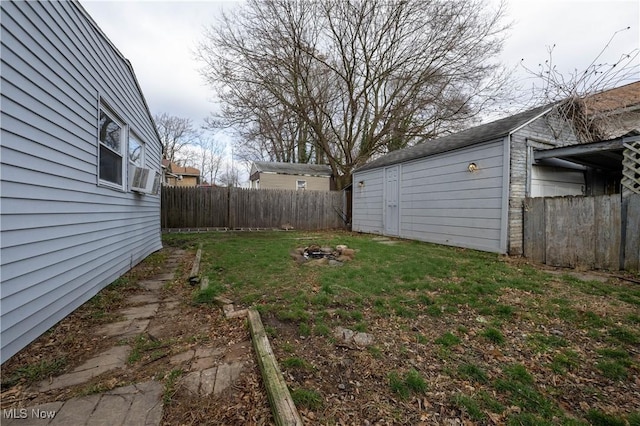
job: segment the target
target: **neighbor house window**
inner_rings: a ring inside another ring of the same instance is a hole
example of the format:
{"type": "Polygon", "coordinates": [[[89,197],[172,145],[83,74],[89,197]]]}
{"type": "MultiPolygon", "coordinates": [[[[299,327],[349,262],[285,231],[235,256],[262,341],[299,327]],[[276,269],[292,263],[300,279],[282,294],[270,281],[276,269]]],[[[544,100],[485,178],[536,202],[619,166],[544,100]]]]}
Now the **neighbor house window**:
{"type": "Polygon", "coordinates": [[[99,126],[99,180],[105,183],[113,184],[122,187],[123,175],[123,157],[122,150],[123,142],[124,126],[115,120],[113,115],[101,108],[100,107],[99,126]]]}
{"type": "Polygon", "coordinates": [[[306,180],[297,180],[297,184],[296,188],[299,190],[302,189],[302,190],[306,189],[306,180]]]}
{"type": "Polygon", "coordinates": [[[129,139],[128,148],[129,158],[129,162],[134,165],[139,167],[143,167],[144,163],[144,145],[136,135],[130,132],[129,139]]]}

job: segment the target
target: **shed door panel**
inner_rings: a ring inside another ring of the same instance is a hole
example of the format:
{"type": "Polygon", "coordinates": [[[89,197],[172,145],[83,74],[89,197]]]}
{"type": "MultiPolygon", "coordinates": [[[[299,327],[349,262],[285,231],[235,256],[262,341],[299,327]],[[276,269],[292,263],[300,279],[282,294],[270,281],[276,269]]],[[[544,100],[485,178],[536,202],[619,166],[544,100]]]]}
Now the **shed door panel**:
{"type": "Polygon", "coordinates": [[[385,169],[385,234],[392,235],[398,235],[399,221],[399,186],[398,173],[399,165],[385,169]]]}

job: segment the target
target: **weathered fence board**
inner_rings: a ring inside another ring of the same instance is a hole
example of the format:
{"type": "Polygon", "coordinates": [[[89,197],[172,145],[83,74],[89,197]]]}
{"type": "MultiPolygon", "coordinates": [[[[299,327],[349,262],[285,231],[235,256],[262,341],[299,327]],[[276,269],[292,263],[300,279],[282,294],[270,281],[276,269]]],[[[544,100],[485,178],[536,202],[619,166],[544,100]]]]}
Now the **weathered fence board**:
{"type": "Polygon", "coordinates": [[[308,191],[229,188],[203,188],[163,187],[162,192],[162,228],[275,228],[288,227],[307,230],[344,228],[345,224],[340,216],[343,209],[343,194],[339,191],[308,191]]]}
{"type": "Polygon", "coordinates": [[[545,232],[545,225],[544,198],[528,198],[525,203],[524,228],[524,251],[530,258],[538,259],[537,261],[544,263],[546,259],[545,232]]]}
{"type": "Polygon", "coordinates": [[[626,214],[626,227],[624,258],[624,269],[640,271],[640,193],[629,197],[627,197],[626,214]]]}
{"type": "Polygon", "coordinates": [[[594,269],[617,269],[611,265],[619,265],[622,245],[621,225],[622,221],[620,195],[611,195],[609,196],[598,197],[598,201],[594,201],[594,229],[596,245],[594,269]]]}
{"type": "Polygon", "coordinates": [[[623,208],[621,196],[617,194],[603,196],[583,197],[529,198],[525,200],[524,231],[524,246],[525,256],[537,262],[545,263],[553,266],[616,270],[622,267],[627,270],[638,270],[640,265],[640,195],[634,195],[626,198],[627,207],[623,208]]]}

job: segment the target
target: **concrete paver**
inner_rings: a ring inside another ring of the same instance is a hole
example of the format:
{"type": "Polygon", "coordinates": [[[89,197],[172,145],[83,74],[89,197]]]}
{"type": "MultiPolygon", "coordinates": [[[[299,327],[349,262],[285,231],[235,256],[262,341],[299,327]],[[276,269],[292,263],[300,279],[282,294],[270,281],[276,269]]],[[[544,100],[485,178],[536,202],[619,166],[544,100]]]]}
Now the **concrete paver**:
{"type": "Polygon", "coordinates": [[[105,372],[111,370],[124,366],[129,353],[131,349],[129,346],[116,346],[89,360],[69,373],[54,378],[51,381],[47,380],[42,381],[36,385],[36,389],[40,392],[45,392],[54,389],[71,386],[83,383],[88,381],[92,378],[105,372]]]}
{"type": "Polygon", "coordinates": [[[119,314],[124,316],[127,320],[142,319],[149,318],[155,315],[159,308],[159,304],[156,303],[152,304],[148,304],[129,308],[119,311],[119,314]]]}
{"type": "Polygon", "coordinates": [[[67,401],[61,401],[15,410],[12,415],[7,409],[2,412],[2,426],[41,426],[45,425],[58,426],[75,426],[88,425],[92,426],[135,425],[143,425],[154,426],[160,424],[162,416],[162,400],[163,386],[160,382],[151,381],[114,389],[106,393],[74,398],[67,401]]]}
{"type": "Polygon", "coordinates": [[[130,304],[134,305],[143,304],[159,303],[160,299],[159,295],[152,293],[146,293],[148,294],[143,294],[130,296],[128,300],[130,304]]]}
{"type": "Polygon", "coordinates": [[[135,320],[130,320],[107,324],[98,329],[96,334],[103,336],[115,336],[128,337],[140,334],[146,330],[150,322],[150,319],[139,319],[135,320]]]}
{"type": "Polygon", "coordinates": [[[85,424],[88,418],[92,413],[100,398],[100,394],[93,395],[75,398],[69,400],[64,403],[64,410],[60,409],[51,423],[52,426],[81,425],[85,424]]]}
{"type": "Polygon", "coordinates": [[[158,291],[162,289],[166,283],[166,281],[164,281],[155,279],[153,280],[147,280],[141,281],[137,284],[149,291],[158,291]]]}

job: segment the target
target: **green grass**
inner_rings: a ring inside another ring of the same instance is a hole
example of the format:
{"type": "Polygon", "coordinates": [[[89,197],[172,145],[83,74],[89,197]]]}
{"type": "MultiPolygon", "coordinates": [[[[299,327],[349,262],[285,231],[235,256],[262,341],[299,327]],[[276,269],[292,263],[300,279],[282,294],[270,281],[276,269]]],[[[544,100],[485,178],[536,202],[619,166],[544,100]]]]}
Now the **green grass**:
{"type": "Polygon", "coordinates": [[[505,339],[501,332],[495,328],[491,327],[489,327],[482,332],[481,335],[489,341],[496,344],[500,344],[499,345],[504,343],[505,339]]]}
{"type": "Polygon", "coordinates": [[[508,399],[510,405],[515,405],[522,409],[521,413],[526,415],[525,418],[521,418],[520,421],[525,421],[530,424],[527,416],[533,416],[532,421],[536,418],[541,419],[550,420],[560,412],[554,402],[548,399],[541,393],[536,388],[533,376],[528,372],[524,365],[518,364],[512,364],[503,368],[503,377],[499,378],[494,381],[494,386],[496,390],[505,394],[508,399]]]}
{"type": "Polygon", "coordinates": [[[618,417],[604,413],[598,410],[591,410],[587,413],[586,417],[592,426],[626,426],[626,421],[622,418],[618,417]]]}
{"type": "Polygon", "coordinates": [[[404,376],[400,376],[397,372],[390,372],[388,376],[389,384],[391,391],[399,396],[403,399],[407,399],[412,393],[424,393],[427,389],[427,385],[425,381],[421,376],[419,372],[414,369],[410,369],[404,376]]]}
{"type": "Polygon", "coordinates": [[[321,395],[316,391],[302,388],[298,388],[291,391],[291,396],[294,403],[297,407],[303,407],[312,410],[317,410],[323,406],[323,400],[321,395]]]}
{"type": "Polygon", "coordinates": [[[435,343],[441,345],[445,347],[451,347],[456,345],[460,343],[461,342],[460,338],[459,338],[450,332],[447,332],[435,340],[435,343]]]}
{"type": "Polygon", "coordinates": [[[567,340],[562,337],[554,335],[550,335],[538,333],[533,333],[527,337],[527,343],[538,352],[542,353],[547,352],[555,348],[565,347],[568,343],[567,340]]]}
{"type": "Polygon", "coordinates": [[[627,379],[629,372],[629,368],[634,364],[629,354],[626,350],[619,347],[615,347],[613,348],[603,348],[596,351],[603,358],[596,363],[596,367],[601,373],[605,377],[615,381],[627,379]]]}
{"type": "Polygon", "coordinates": [[[291,357],[284,359],[281,363],[281,364],[284,368],[288,368],[293,369],[291,368],[306,369],[311,368],[311,366],[308,362],[301,358],[297,357],[291,357]]]}
{"type": "Polygon", "coordinates": [[[165,376],[163,398],[163,402],[165,406],[170,404],[174,395],[175,395],[177,382],[184,372],[179,369],[172,370],[165,376]]]}
{"type": "Polygon", "coordinates": [[[488,377],[485,371],[480,367],[474,364],[463,364],[458,367],[458,374],[465,379],[475,381],[481,383],[485,383],[488,381],[488,377]]]}
{"type": "Polygon", "coordinates": [[[47,378],[61,374],[67,366],[67,360],[65,357],[55,358],[56,359],[47,360],[45,359],[17,369],[11,374],[7,376],[3,373],[1,389],[5,389],[13,386],[21,382],[25,383],[27,385],[43,380],[47,378]]]}
{"type": "Polygon", "coordinates": [[[205,289],[200,289],[195,292],[193,298],[194,302],[197,303],[209,304],[214,303],[214,298],[220,295],[221,292],[219,287],[215,286],[210,283],[205,289]]]}
{"type": "Polygon", "coordinates": [[[457,394],[454,398],[454,404],[458,407],[462,409],[473,421],[479,422],[485,420],[486,416],[483,411],[479,403],[474,399],[463,394],[457,394]]]}
{"type": "Polygon", "coordinates": [[[168,342],[164,342],[160,340],[150,338],[148,334],[140,334],[134,339],[132,348],[127,360],[127,364],[134,364],[142,359],[146,355],[149,359],[151,361],[161,358],[168,352],[168,342]]]}
{"type": "MultiPolygon", "coordinates": [[[[415,369],[411,371],[416,355],[439,358],[441,371],[455,380],[468,382],[474,389],[459,388],[448,400],[474,422],[487,423],[487,412],[502,414],[505,424],[572,424],[570,418],[583,416],[587,413],[565,413],[557,397],[562,391],[540,375],[591,376],[594,366],[600,383],[593,384],[593,394],[601,399],[606,396],[602,383],[612,386],[636,376],[639,366],[631,356],[632,348],[640,343],[640,288],[625,283],[589,281],[585,282],[570,275],[551,275],[529,265],[504,261],[496,254],[403,240],[392,246],[380,244],[369,235],[344,232],[292,232],[169,234],[163,236],[164,244],[192,248],[203,245],[202,267],[216,293],[257,308],[263,317],[272,319],[265,328],[279,350],[294,360],[297,347],[281,338],[290,334],[309,336],[306,342],[333,345],[332,330],[338,326],[374,334],[378,346],[371,346],[363,354],[373,365],[393,359],[395,371],[380,371],[377,386],[388,386],[393,394],[406,398],[425,391],[426,383],[415,369]],[[311,244],[328,245],[345,244],[358,250],[354,260],[340,268],[310,267],[291,261],[288,252],[311,244]],[[485,350],[498,344],[509,365],[491,365],[485,350]],[[379,333],[394,332],[393,345],[389,346],[379,333]],[[589,303],[594,300],[609,305],[609,310],[597,309],[589,303]],[[380,324],[387,324],[394,328],[380,330],[380,324]],[[529,367],[534,358],[538,369],[529,367]]],[[[318,392],[298,388],[298,399],[312,401],[314,393],[323,402],[318,392]]],[[[289,360],[284,368],[304,368],[289,360]]],[[[205,304],[213,295],[202,295],[205,304]]],[[[321,419],[328,424],[335,419],[321,419]]]]}
{"type": "Polygon", "coordinates": [[[554,356],[550,366],[551,369],[554,373],[563,375],[570,371],[575,370],[580,364],[580,359],[579,355],[575,352],[571,350],[565,350],[555,355],[554,356]]]}

